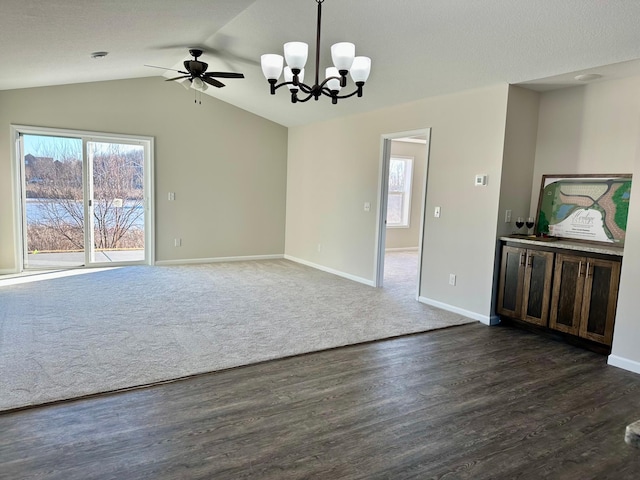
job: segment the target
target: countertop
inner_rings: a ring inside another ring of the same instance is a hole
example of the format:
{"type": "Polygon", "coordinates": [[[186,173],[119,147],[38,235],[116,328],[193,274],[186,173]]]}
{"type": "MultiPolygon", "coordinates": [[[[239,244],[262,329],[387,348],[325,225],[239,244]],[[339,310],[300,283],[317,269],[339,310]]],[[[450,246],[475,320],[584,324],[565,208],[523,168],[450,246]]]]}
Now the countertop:
{"type": "Polygon", "coordinates": [[[583,252],[594,253],[618,256],[623,257],[623,247],[603,244],[593,244],[567,240],[541,240],[531,236],[517,235],[509,236],[500,237],[501,241],[549,247],[558,248],[583,252]]]}

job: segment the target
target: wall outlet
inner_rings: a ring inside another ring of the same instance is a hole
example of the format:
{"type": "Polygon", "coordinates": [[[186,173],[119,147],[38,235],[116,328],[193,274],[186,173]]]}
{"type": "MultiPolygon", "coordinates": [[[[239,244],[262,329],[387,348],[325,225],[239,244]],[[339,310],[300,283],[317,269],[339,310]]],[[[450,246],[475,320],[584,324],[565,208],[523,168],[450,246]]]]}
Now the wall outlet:
{"type": "Polygon", "coordinates": [[[505,215],[505,223],[509,223],[511,222],[511,218],[512,212],[511,210],[506,210],[505,215]]]}
{"type": "Polygon", "coordinates": [[[454,274],[450,274],[449,277],[449,285],[454,286],[456,285],[456,275],[454,274]]]}
{"type": "Polygon", "coordinates": [[[175,201],[175,192],[169,192],[168,195],[168,200],[171,201],[175,201]]]}
{"type": "Polygon", "coordinates": [[[181,247],[182,243],[182,242],[181,238],[175,238],[174,241],[174,246],[177,247],[181,247]]]}
{"type": "Polygon", "coordinates": [[[364,205],[364,210],[365,212],[369,212],[371,209],[371,203],[369,202],[365,202],[364,205]]]}

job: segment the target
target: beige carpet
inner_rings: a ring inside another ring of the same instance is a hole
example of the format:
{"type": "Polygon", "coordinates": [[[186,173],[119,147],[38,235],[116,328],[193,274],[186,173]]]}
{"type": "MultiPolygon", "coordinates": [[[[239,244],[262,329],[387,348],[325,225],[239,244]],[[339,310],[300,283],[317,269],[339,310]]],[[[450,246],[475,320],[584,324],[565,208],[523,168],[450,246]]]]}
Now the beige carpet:
{"type": "Polygon", "coordinates": [[[61,278],[0,287],[0,410],[4,410],[152,383],[281,357],[472,322],[469,318],[418,303],[415,299],[415,277],[404,283],[399,273],[394,280],[393,261],[387,260],[386,288],[376,289],[285,260],[163,267],[126,267],[61,278]]]}

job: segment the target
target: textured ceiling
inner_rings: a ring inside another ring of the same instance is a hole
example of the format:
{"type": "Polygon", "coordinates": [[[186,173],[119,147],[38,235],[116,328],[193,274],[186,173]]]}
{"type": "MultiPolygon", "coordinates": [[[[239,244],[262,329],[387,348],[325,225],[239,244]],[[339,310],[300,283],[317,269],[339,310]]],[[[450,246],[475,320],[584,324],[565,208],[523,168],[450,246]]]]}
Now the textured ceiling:
{"type": "MultiPolygon", "coordinates": [[[[328,50],[335,41],[354,41],[357,54],[372,57],[372,72],[362,98],[345,100],[334,106],[326,99],[292,106],[284,90],[271,97],[258,63],[261,53],[281,53],[284,41],[297,40],[309,42],[311,58],[315,47],[316,4],[314,0],[47,0],[2,0],[0,19],[0,90],[161,75],[163,70],[147,68],[145,64],[180,68],[190,46],[204,47],[207,52],[202,58],[212,69],[240,71],[247,77],[243,80],[228,80],[224,89],[209,88],[211,95],[284,125],[292,126],[380,108],[422,98],[500,83],[522,83],[541,90],[574,84],[574,72],[599,72],[597,67],[625,62],[605,69],[603,79],[640,73],[636,60],[640,57],[640,1],[556,0],[327,0],[323,2],[322,67],[329,65],[328,50]],[[110,52],[104,60],[92,60],[89,53],[102,50],[110,52]]],[[[169,83],[166,88],[182,88],[169,83]]]]}

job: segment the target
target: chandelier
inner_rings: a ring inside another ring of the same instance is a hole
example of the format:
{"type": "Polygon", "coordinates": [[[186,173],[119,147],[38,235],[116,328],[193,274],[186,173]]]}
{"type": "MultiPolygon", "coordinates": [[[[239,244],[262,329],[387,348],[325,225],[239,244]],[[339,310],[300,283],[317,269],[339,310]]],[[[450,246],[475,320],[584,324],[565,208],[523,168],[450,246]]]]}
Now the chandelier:
{"type": "Polygon", "coordinates": [[[321,17],[323,0],[314,0],[318,3],[317,12],[317,26],[315,68],[315,82],[312,87],[304,83],[305,66],[308,55],[308,44],[301,42],[289,42],[284,44],[284,57],[277,54],[265,54],[261,56],[261,64],[263,73],[270,84],[270,93],[274,95],[277,89],[285,85],[290,89],[292,103],[305,102],[313,98],[317,101],[322,94],[331,98],[333,104],[337,104],[338,100],[351,97],[355,95],[361,98],[364,85],[369,76],[371,67],[371,58],[362,56],[355,56],[355,44],[347,42],[335,43],[331,48],[331,55],[334,66],[325,69],[325,78],[320,84],[319,77],[320,47],[321,17]],[[351,76],[356,88],[352,93],[339,95],[341,89],[347,85],[347,73],[351,76]],[[279,79],[284,69],[284,82],[278,84],[279,79]],[[287,66],[283,68],[285,58],[287,66]]]}

